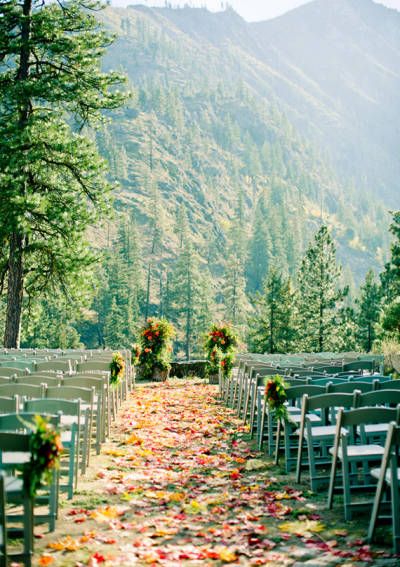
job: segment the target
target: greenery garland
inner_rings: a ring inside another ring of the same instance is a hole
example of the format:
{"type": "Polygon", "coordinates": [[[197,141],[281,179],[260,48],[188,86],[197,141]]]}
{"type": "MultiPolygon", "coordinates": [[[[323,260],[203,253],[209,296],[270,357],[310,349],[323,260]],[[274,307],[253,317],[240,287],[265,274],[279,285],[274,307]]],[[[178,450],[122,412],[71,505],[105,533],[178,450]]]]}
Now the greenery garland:
{"type": "Polygon", "coordinates": [[[38,490],[44,484],[51,484],[53,477],[53,471],[59,467],[60,456],[63,449],[59,433],[54,429],[47,419],[37,414],[34,418],[34,423],[29,423],[21,420],[24,426],[32,430],[32,434],[30,438],[30,447],[31,457],[29,463],[23,464],[23,472],[24,484],[29,489],[30,497],[35,498],[38,490]]]}
{"type": "Polygon", "coordinates": [[[286,404],[287,398],[286,389],[287,385],[281,375],[275,375],[268,380],[265,387],[265,401],[277,420],[288,422],[289,420],[289,416],[286,404]]]}
{"type": "Polygon", "coordinates": [[[110,370],[111,374],[110,379],[110,383],[114,385],[118,384],[122,379],[124,375],[125,369],[125,362],[123,357],[119,351],[113,354],[112,360],[110,364],[110,370]]]}
{"type": "Polygon", "coordinates": [[[204,347],[208,361],[209,361],[207,371],[208,375],[216,374],[221,370],[226,377],[231,376],[235,357],[235,351],[238,344],[238,338],[233,328],[229,325],[225,323],[218,324],[214,323],[211,327],[210,331],[205,335],[204,347]]]}

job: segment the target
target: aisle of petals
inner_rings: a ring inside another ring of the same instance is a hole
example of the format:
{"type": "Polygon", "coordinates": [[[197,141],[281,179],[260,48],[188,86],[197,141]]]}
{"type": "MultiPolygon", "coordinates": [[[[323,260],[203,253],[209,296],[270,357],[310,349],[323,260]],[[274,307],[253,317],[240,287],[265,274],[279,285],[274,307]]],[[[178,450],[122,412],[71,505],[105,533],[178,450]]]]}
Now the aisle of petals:
{"type": "Polygon", "coordinates": [[[37,541],[36,565],[163,565],[168,566],[191,565],[290,565],[321,553],[330,554],[336,563],[368,562],[386,555],[372,551],[360,541],[349,542],[347,532],[343,530],[328,531],[311,500],[306,499],[300,491],[277,484],[259,454],[252,452],[246,438],[246,431],[230,410],[221,406],[216,399],[216,387],[194,382],[139,386],[124,405],[111,439],[99,460],[94,459],[93,469],[100,462],[84,492],[76,497],[71,506],[61,509],[58,531],[37,541]]]}

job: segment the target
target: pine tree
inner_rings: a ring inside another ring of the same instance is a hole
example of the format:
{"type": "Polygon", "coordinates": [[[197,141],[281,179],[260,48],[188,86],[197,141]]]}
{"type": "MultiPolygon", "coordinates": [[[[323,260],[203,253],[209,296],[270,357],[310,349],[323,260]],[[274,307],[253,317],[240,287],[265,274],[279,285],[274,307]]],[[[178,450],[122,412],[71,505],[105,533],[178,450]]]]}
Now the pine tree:
{"type": "Polygon", "coordinates": [[[284,279],[281,274],[276,268],[272,268],[265,279],[262,293],[256,295],[254,308],[256,314],[250,319],[249,330],[249,342],[251,351],[263,353],[278,353],[293,352],[296,346],[297,335],[295,301],[296,295],[292,287],[290,278],[284,279]]]}
{"type": "Polygon", "coordinates": [[[385,305],[382,320],[382,327],[388,334],[398,339],[400,335],[400,210],[393,214],[393,221],[390,227],[390,232],[394,235],[394,239],[391,245],[391,255],[390,262],[386,264],[384,273],[381,275],[382,289],[385,300],[385,305]]]}
{"type": "Polygon", "coordinates": [[[373,270],[369,270],[366,275],[365,282],[360,288],[360,297],[356,300],[357,310],[356,320],[357,322],[357,336],[362,349],[367,352],[370,352],[376,336],[375,326],[379,320],[381,308],[381,292],[379,284],[376,282],[373,270]]]}
{"type": "Polygon", "coordinates": [[[236,254],[232,253],[228,258],[226,263],[224,292],[223,294],[225,306],[225,316],[226,320],[231,322],[237,328],[243,327],[246,321],[247,299],[245,291],[245,281],[243,264],[236,254]]]}
{"type": "Polygon", "coordinates": [[[176,343],[183,348],[186,358],[190,359],[194,350],[198,349],[200,336],[204,333],[211,319],[210,306],[210,285],[205,275],[200,272],[199,258],[188,238],[179,255],[174,269],[169,280],[169,315],[179,332],[176,343]]]}
{"type": "Polygon", "coordinates": [[[400,211],[393,213],[393,220],[389,230],[393,234],[394,238],[391,245],[391,256],[390,261],[386,264],[384,272],[381,277],[382,281],[383,293],[388,301],[392,301],[400,295],[400,211]]]}
{"type": "Polygon", "coordinates": [[[127,340],[126,334],[124,331],[126,316],[126,312],[118,305],[115,296],[111,302],[110,308],[105,317],[104,330],[104,340],[105,346],[113,349],[124,348],[128,348],[132,345],[127,340]]]}
{"type": "Polygon", "coordinates": [[[270,264],[272,260],[272,244],[267,221],[268,213],[266,202],[266,196],[262,195],[257,202],[252,234],[250,242],[246,268],[247,289],[251,292],[259,291],[261,288],[270,264]]]}
{"type": "Polygon", "coordinates": [[[301,264],[298,275],[299,305],[299,319],[302,347],[305,351],[320,352],[334,348],[337,330],[336,311],[339,303],[346,294],[346,290],[339,289],[339,281],[341,270],[336,261],[336,253],[335,246],[326,226],[321,226],[307,250],[301,264]]]}
{"type": "Polygon", "coordinates": [[[6,348],[19,346],[22,306],[24,294],[31,296],[61,282],[65,288],[74,275],[94,260],[84,243],[85,232],[89,224],[107,211],[110,186],[105,177],[105,164],[99,157],[94,143],[84,133],[83,126],[99,123],[102,109],[112,109],[121,105],[123,97],[114,87],[122,81],[119,75],[100,71],[100,57],[112,39],[103,29],[89,8],[99,8],[96,2],[83,4],[77,0],[52,2],[37,0],[9,0],[0,6],[0,59],[2,63],[0,84],[0,244],[8,248],[2,274],[2,282],[7,276],[7,308],[4,341],[6,348]]]}

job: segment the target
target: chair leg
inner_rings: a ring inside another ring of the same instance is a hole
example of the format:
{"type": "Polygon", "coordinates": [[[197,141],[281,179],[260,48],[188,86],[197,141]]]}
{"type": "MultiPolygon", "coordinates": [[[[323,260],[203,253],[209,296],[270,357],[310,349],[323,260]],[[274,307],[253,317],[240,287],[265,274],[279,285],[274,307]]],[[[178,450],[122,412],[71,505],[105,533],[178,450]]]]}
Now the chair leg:
{"type": "Polygon", "coordinates": [[[24,495],[23,503],[24,513],[23,521],[24,537],[24,556],[25,560],[24,562],[26,567],[31,567],[32,563],[33,549],[33,544],[34,540],[33,535],[33,526],[34,522],[33,513],[33,502],[28,493],[26,492],[24,495]]]}
{"type": "Polygon", "coordinates": [[[373,504],[367,539],[370,544],[373,540],[374,534],[378,518],[379,509],[382,498],[385,481],[385,475],[383,470],[381,473],[378,482],[373,504]]]}
{"type": "Polygon", "coordinates": [[[400,552],[400,512],[399,508],[400,504],[399,489],[399,483],[397,477],[397,466],[393,457],[391,460],[391,503],[392,515],[393,537],[393,552],[397,554],[400,552]]]}
{"type": "Polygon", "coordinates": [[[261,402],[260,417],[260,421],[259,428],[257,432],[258,438],[258,449],[261,451],[263,447],[263,440],[265,421],[266,408],[266,404],[265,401],[263,405],[261,402]]]}
{"type": "Polygon", "coordinates": [[[281,428],[281,420],[278,420],[277,424],[276,437],[275,457],[275,465],[278,465],[279,463],[279,451],[281,428]]]}
{"type": "Polygon", "coordinates": [[[330,476],[330,480],[328,492],[328,496],[327,505],[328,509],[331,509],[333,504],[334,494],[335,481],[336,477],[337,463],[337,447],[335,447],[334,454],[332,460],[331,471],[330,476]]]}
{"type": "Polygon", "coordinates": [[[344,508],[344,512],[345,520],[347,521],[351,520],[352,515],[351,510],[351,500],[350,477],[350,469],[349,464],[345,458],[342,461],[342,466],[343,488],[344,508]]]}
{"type": "Polygon", "coordinates": [[[5,502],[4,479],[2,475],[0,475],[0,531],[1,529],[0,535],[1,539],[0,546],[0,567],[6,567],[8,563],[7,554],[7,534],[6,525],[5,502]]]}

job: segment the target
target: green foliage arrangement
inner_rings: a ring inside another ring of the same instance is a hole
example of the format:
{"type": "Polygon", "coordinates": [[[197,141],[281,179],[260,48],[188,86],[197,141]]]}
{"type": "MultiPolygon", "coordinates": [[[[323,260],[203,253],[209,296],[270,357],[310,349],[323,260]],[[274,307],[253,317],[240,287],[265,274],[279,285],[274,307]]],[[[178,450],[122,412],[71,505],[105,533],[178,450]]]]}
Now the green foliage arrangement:
{"type": "Polygon", "coordinates": [[[154,377],[157,372],[168,373],[171,367],[170,363],[172,359],[172,340],[175,335],[175,330],[172,324],[165,319],[148,318],[146,323],[141,332],[140,347],[135,347],[134,352],[134,364],[138,365],[139,373],[141,378],[150,379],[154,377]]]}
{"type": "Polygon", "coordinates": [[[207,358],[209,362],[208,373],[209,375],[218,373],[220,367],[225,377],[231,376],[235,355],[236,348],[238,344],[238,339],[236,334],[231,326],[225,323],[217,324],[214,323],[206,336],[204,346],[207,358]]]}
{"type": "Polygon", "coordinates": [[[29,487],[30,496],[34,499],[39,488],[44,484],[51,484],[53,471],[59,467],[60,454],[63,448],[59,434],[46,419],[39,415],[34,416],[34,423],[23,422],[23,424],[33,431],[30,441],[31,458],[29,462],[24,465],[23,470],[24,484],[29,487]]]}
{"type": "Polygon", "coordinates": [[[110,364],[110,370],[111,374],[110,379],[110,383],[115,385],[119,383],[124,376],[125,366],[125,362],[120,352],[114,352],[113,355],[112,360],[110,364]]]}
{"type": "Polygon", "coordinates": [[[273,412],[275,418],[279,421],[288,421],[289,419],[287,408],[285,404],[287,397],[286,390],[287,386],[283,378],[279,375],[275,375],[268,380],[265,387],[265,401],[268,405],[269,409],[273,412]]]}

